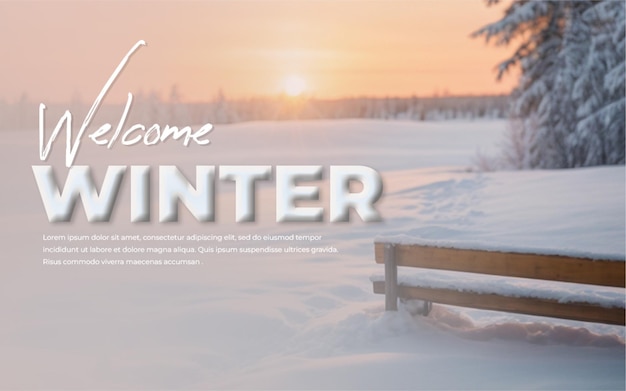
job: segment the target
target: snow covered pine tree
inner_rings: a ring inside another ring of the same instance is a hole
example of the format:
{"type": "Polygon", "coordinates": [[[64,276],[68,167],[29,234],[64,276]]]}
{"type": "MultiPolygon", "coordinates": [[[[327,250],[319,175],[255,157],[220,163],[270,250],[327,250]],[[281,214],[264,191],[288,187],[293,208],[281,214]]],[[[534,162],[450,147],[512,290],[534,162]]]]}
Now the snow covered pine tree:
{"type": "MultiPolygon", "coordinates": [[[[513,66],[519,66],[521,70],[520,82],[512,94],[511,120],[516,124],[510,128],[508,144],[509,148],[514,147],[516,151],[503,151],[506,162],[516,168],[563,168],[609,164],[625,164],[625,117],[626,113],[625,88],[625,3],[621,1],[567,1],[524,0],[511,2],[503,18],[476,31],[473,36],[484,36],[488,42],[494,38],[497,45],[507,45],[514,41],[520,43],[511,57],[499,64],[498,79],[513,66]]],[[[498,4],[500,0],[487,0],[488,5],[498,4]]]]}

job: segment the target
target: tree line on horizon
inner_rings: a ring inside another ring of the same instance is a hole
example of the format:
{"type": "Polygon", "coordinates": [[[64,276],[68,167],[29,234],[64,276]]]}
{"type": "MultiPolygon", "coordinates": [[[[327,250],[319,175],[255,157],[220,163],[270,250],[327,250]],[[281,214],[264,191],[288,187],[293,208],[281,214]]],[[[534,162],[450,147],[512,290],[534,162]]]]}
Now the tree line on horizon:
{"type": "MultiPolygon", "coordinates": [[[[182,102],[178,94],[170,93],[167,99],[161,98],[159,94],[153,93],[145,95],[140,93],[135,98],[126,124],[136,123],[181,126],[207,123],[224,124],[253,121],[309,120],[322,119],[350,119],[354,118],[392,120],[425,121],[488,119],[503,119],[507,117],[509,102],[508,95],[416,97],[363,97],[332,99],[318,99],[310,97],[291,97],[284,95],[269,97],[258,97],[239,99],[229,99],[220,91],[211,101],[192,103],[182,102]]],[[[0,130],[38,130],[38,102],[33,102],[25,95],[19,100],[10,104],[0,100],[0,130]]],[[[46,127],[52,129],[65,110],[70,110],[74,118],[74,126],[79,126],[91,106],[78,99],[74,99],[68,104],[48,104],[46,112],[46,127]]],[[[94,118],[94,124],[106,122],[118,123],[125,104],[110,104],[104,103],[94,118]]]]}

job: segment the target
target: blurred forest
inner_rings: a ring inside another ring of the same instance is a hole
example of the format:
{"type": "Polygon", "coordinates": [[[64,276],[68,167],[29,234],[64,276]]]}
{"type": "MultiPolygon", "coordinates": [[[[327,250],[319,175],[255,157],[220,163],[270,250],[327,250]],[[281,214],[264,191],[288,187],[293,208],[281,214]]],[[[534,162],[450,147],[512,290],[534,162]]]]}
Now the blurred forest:
{"type": "MultiPolygon", "coordinates": [[[[155,93],[135,95],[126,124],[129,127],[137,122],[148,126],[154,124],[179,126],[209,123],[218,124],[266,120],[274,121],[287,120],[336,119],[363,118],[392,120],[433,121],[458,119],[507,118],[509,99],[506,95],[484,96],[392,97],[360,97],[328,100],[302,96],[294,97],[283,95],[271,97],[256,97],[244,99],[229,99],[220,91],[211,101],[195,103],[182,102],[176,92],[176,88],[172,86],[172,91],[166,99],[155,93]]],[[[37,130],[39,118],[39,102],[32,101],[25,94],[20,100],[11,103],[0,101],[0,130],[37,130]]],[[[45,114],[45,128],[51,131],[67,109],[72,113],[74,129],[79,127],[92,104],[76,99],[68,104],[47,104],[45,114]]],[[[118,124],[124,108],[124,104],[107,104],[106,99],[94,117],[92,125],[99,126],[104,123],[118,124]]]]}

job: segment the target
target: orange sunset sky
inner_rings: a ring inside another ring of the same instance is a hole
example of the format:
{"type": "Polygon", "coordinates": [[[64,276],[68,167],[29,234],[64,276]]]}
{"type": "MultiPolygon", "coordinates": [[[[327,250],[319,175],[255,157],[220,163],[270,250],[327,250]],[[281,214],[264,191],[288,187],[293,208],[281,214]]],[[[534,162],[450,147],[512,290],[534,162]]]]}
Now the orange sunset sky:
{"type": "Polygon", "coordinates": [[[0,99],[13,102],[25,93],[31,101],[63,102],[78,98],[91,102],[125,54],[141,38],[149,43],[133,56],[107,98],[111,101],[123,101],[128,92],[134,93],[156,91],[166,99],[172,85],[176,85],[184,101],[204,101],[212,99],[221,88],[228,97],[238,98],[282,93],[299,84],[292,93],[325,98],[353,96],[408,96],[412,95],[508,93],[516,81],[516,75],[509,75],[500,82],[495,81],[495,65],[514,49],[498,48],[468,36],[478,28],[501,17],[504,5],[488,8],[482,0],[346,1],[295,1],[291,1],[103,2],[0,2],[0,76],[2,80],[0,99]]]}

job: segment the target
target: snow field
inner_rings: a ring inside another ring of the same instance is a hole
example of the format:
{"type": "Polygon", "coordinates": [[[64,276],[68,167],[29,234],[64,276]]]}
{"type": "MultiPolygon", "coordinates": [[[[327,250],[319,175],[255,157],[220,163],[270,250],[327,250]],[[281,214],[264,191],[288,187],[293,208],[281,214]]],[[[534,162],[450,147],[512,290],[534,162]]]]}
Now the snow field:
{"type": "MultiPolygon", "coordinates": [[[[4,368],[0,388],[175,389],[193,388],[278,389],[624,389],[624,328],[440,306],[435,306],[430,318],[412,316],[412,303],[403,304],[397,313],[384,313],[384,298],[371,292],[370,276],[383,270],[372,258],[375,237],[405,237],[447,244],[600,254],[618,259],[624,255],[624,167],[608,167],[570,171],[501,172],[478,174],[467,169],[477,149],[492,150],[506,124],[500,121],[414,122],[356,121],[262,122],[220,126],[213,133],[212,145],[205,149],[163,144],[157,149],[108,150],[84,145],[75,163],[92,165],[97,183],[109,164],[175,164],[190,172],[198,164],[354,164],[371,166],[381,172],[386,190],[379,206],[384,222],[369,225],[354,219],[350,224],[276,224],[272,185],[259,185],[257,223],[234,224],[233,186],[220,189],[216,224],[200,224],[184,211],[179,223],[132,225],[128,220],[128,196],[123,189],[111,224],[88,224],[80,208],[69,225],[48,224],[30,168],[37,160],[36,134],[5,132],[0,139],[3,156],[12,163],[1,168],[6,188],[0,208],[4,255],[0,268],[0,365],[4,368]],[[339,254],[229,255],[203,258],[204,265],[189,267],[59,268],[41,266],[41,235],[117,234],[142,235],[321,235],[320,245],[336,245],[339,254]]],[[[63,179],[61,147],[52,151],[51,161],[63,179]]],[[[548,285],[551,295],[564,293],[548,285]]],[[[320,182],[324,200],[326,181],[320,182]]]]}

